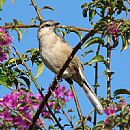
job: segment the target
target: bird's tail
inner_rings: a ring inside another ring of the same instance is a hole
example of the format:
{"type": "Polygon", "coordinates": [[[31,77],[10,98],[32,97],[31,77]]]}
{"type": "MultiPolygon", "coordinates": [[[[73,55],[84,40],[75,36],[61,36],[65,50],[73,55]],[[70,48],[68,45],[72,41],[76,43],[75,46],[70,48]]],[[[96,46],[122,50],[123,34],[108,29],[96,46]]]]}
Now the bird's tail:
{"type": "Polygon", "coordinates": [[[86,80],[84,80],[82,87],[86,94],[89,99],[93,105],[100,115],[102,115],[104,113],[103,108],[98,98],[90,86],[86,80]]]}

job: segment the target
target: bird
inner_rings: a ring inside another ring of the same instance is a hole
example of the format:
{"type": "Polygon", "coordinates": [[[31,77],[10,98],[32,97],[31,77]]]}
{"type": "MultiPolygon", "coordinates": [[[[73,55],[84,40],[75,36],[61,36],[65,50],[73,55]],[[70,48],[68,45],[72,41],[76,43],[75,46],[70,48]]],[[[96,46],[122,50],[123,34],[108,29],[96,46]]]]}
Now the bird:
{"type": "MultiPolygon", "coordinates": [[[[39,43],[39,49],[42,61],[47,67],[49,69],[56,74],[57,74],[61,71],[60,70],[67,59],[70,55],[73,49],[72,48],[65,40],[65,39],[56,33],[56,30],[59,26],[61,24],[52,20],[45,20],[39,27],[37,32],[37,36],[39,43]]],[[[62,75],[62,78],[67,80],[68,79],[75,81],[84,91],[90,101],[100,115],[101,115],[104,113],[103,108],[98,98],[88,83],[86,79],[84,74],[84,70],[83,65],[77,55],[75,55],[66,69],[62,75]]]]}

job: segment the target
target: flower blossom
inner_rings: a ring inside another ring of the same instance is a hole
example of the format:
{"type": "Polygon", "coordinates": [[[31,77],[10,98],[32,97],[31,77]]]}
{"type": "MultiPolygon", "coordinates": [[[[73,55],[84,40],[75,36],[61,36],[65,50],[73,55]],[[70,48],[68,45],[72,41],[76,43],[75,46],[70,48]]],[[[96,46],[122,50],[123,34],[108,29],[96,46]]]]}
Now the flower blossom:
{"type": "Polygon", "coordinates": [[[107,107],[104,111],[105,112],[107,116],[112,115],[114,115],[116,113],[117,109],[117,107],[115,106],[111,106],[107,107]]]}
{"type": "Polygon", "coordinates": [[[7,60],[7,53],[6,53],[2,51],[2,48],[0,48],[0,62],[4,62],[2,61],[7,60]]]}
{"type": "Polygon", "coordinates": [[[12,43],[12,38],[9,34],[7,30],[3,28],[0,28],[0,46],[7,46],[12,43]]]}
{"type": "Polygon", "coordinates": [[[110,35],[117,36],[119,32],[118,26],[116,22],[115,21],[111,22],[108,26],[108,32],[110,35]]]}
{"type": "Polygon", "coordinates": [[[54,94],[56,98],[58,98],[62,99],[62,101],[66,102],[70,99],[73,98],[73,94],[71,90],[66,90],[65,86],[62,86],[58,85],[58,87],[54,90],[54,94]]]}
{"type": "Polygon", "coordinates": [[[118,25],[114,20],[113,22],[111,22],[108,26],[107,30],[109,35],[112,35],[113,41],[118,42],[118,36],[119,32],[118,25]]]}
{"type": "MultiPolygon", "coordinates": [[[[6,95],[2,98],[0,98],[0,129],[6,129],[5,122],[7,122],[9,127],[13,127],[23,130],[29,129],[28,128],[32,120],[34,114],[38,108],[43,98],[39,93],[35,95],[31,92],[27,90],[20,88],[18,90],[14,90],[9,94],[6,95]],[[20,116],[21,115],[23,116],[20,116]]],[[[69,90],[68,90],[63,86],[58,85],[58,88],[54,91],[55,95],[55,98],[53,95],[48,101],[48,106],[52,109],[54,109],[58,111],[60,110],[62,106],[58,105],[56,105],[57,103],[57,101],[62,101],[62,104],[65,104],[69,99],[73,97],[72,92],[69,90]]],[[[41,118],[43,118],[51,116],[46,106],[47,105],[45,105],[42,111],[40,119],[41,118]]],[[[42,124],[43,124],[43,122],[42,120],[38,120],[36,124],[39,126],[42,124]]]]}

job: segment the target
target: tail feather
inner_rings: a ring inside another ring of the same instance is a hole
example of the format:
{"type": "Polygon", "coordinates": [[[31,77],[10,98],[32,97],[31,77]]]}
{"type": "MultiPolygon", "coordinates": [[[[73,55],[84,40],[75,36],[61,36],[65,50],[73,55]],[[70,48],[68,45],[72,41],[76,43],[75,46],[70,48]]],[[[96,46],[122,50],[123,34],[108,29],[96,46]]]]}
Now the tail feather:
{"type": "Polygon", "coordinates": [[[83,83],[82,87],[86,94],[89,99],[99,114],[102,115],[104,113],[103,108],[98,98],[87,82],[86,79],[83,83]]]}

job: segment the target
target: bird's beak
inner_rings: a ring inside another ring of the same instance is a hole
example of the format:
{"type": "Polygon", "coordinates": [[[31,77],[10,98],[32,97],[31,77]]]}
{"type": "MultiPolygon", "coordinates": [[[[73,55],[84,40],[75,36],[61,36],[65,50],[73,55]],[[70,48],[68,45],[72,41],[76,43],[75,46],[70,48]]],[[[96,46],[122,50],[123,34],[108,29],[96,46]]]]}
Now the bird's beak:
{"type": "Polygon", "coordinates": [[[55,26],[57,26],[61,23],[55,22],[57,23],[54,23],[55,26]]]}

